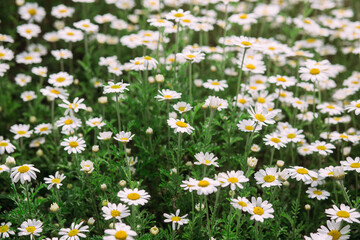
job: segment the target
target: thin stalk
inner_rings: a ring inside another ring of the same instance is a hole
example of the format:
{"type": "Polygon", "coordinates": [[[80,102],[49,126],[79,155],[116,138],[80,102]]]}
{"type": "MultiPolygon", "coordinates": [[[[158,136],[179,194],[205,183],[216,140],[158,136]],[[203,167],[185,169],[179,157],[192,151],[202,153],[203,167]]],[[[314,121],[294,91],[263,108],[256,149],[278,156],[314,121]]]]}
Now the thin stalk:
{"type": "Polygon", "coordinates": [[[30,183],[26,182],[25,185],[26,190],[26,194],[28,209],[29,218],[31,219],[32,217],[31,207],[30,200],[29,192],[29,188],[28,184],[30,183]]]}
{"type": "Polygon", "coordinates": [[[243,68],[244,59],[246,54],[247,48],[245,48],[243,54],[240,67],[239,70],[239,74],[237,83],[236,94],[236,105],[238,102],[238,96],[240,89],[240,85],[242,77],[242,71],[243,73],[242,66],[243,68]]]}
{"type": "Polygon", "coordinates": [[[118,97],[118,93],[115,93],[116,101],[116,109],[117,113],[118,127],[119,133],[121,130],[121,121],[120,117],[119,104],[118,97]]]}
{"type": "Polygon", "coordinates": [[[351,208],[353,208],[352,204],[349,197],[343,184],[343,180],[339,180],[339,183],[341,188],[343,192],[344,197],[346,201],[351,208]]]}
{"type": "Polygon", "coordinates": [[[190,103],[191,105],[193,101],[192,100],[192,64],[190,61],[189,66],[189,91],[190,103]]]}

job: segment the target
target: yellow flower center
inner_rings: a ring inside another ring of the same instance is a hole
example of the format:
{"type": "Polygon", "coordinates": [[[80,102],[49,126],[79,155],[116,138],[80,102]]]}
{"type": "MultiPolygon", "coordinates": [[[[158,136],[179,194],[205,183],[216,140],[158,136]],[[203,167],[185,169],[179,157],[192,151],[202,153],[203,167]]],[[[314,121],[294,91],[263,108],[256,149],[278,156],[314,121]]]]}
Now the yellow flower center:
{"type": "Polygon", "coordinates": [[[291,133],[287,135],[287,138],[292,139],[296,137],[296,134],[292,133],[291,133]]]}
{"type": "Polygon", "coordinates": [[[317,195],[322,195],[322,191],[318,190],[313,191],[313,193],[317,195]]]}
{"type": "Polygon", "coordinates": [[[126,240],[127,236],[128,236],[126,232],[121,230],[119,231],[117,231],[114,236],[116,239],[117,240],[126,240]]]}
{"type": "Polygon", "coordinates": [[[66,9],[62,9],[58,11],[61,13],[64,13],[68,11],[66,9]]]}
{"type": "Polygon", "coordinates": [[[26,134],[26,131],[21,130],[16,132],[18,133],[16,134],[22,135],[26,134]]]}
{"type": "Polygon", "coordinates": [[[138,200],[140,197],[141,196],[137,193],[132,193],[128,194],[127,198],[131,200],[138,200]]]}
{"type": "Polygon", "coordinates": [[[60,184],[60,179],[58,178],[54,178],[54,180],[53,178],[51,182],[56,184],[60,184]]]}
{"type": "Polygon", "coordinates": [[[210,185],[210,183],[209,182],[205,180],[201,180],[200,182],[199,180],[198,186],[201,187],[206,187],[210,185]]]}
{"type": "Polygon", "coordinates": [[[256,114],[254,115],[257,120],[261,122],[263,122],[267,119],[261,114],[256,114]]]}
{"type": "Polygon", "coordinates": [[[66,80],[64,77],[59,77],[55,80],[58,82],[62,82],[66,80]]]}
{"type": "Polygon", "coordinates": [[[313,38],[309,38],[311,39],[307,39],[306,42],[311,43],[313,43],[317,40],[313,38]]]}
{"type": "Polygon", "coordinates": [[[34,58],[31,56],[27,56],[23,59],[28,60],[32,60],[34,58]]]}
{"type": "Polygon", "coordinates": [[[259,207],[255,207],[253,211],[253,213],[259,215],[263,215],[264,213],[264,212],[263,208],[259,207]]]}
{"type": "Polygon", "coordinates": [[[75,34],[72,32],[68,32],[67,35],[72,36],[75,34]]]}
{"type": "Polygon", "coordinates": [[[68,232],[68,236],[71,237],[76,236],[79,232],[79,230],[77,229],[73,229],[68,232]]]}
{"type": "Polygon", "coordinates": [[[180,111],[184,111],[185,109],[185,107],[179,107],[178,110],[180,111]]]}
{"type": "Polygon", "coordinates": [[[242,104],[246,104],[244,103],[248,102],[244,99],[239,99],[238,102],[242,104]]]}
{"type": "Polygon", "coordinates": [[[360,108],[360,103],[359,103],[355,105],[356,108],[360,108]]]}
{"type": "Polygon", "coordinates": [[[282,77],[278,78],[277,77],[277,81],[284,82],[286,82],[286,79],[282,77]]]}
{"type": "Polygon", "coordinates": [[[336,108],[332,105],[325,106],[329,109],[334,109],[336,108]]]}
{"type": "Polygon", "coordinates": [[[90,25],[88,24],[83,24],[82,26],[86,28],[90,27],[90,25]]]}
{"type": "Polygon", "coordinates": [[[234,177],[231,177],[227,179],[229,181],[227,182],[233,183],[237,183],[239,181],[238,178],[234,177]]]}
{"type": "Polygon", "coordinates": [[[315,147],[319,150],[323,151],[327,149],[325,146],[320,145],[320,146],[315,147]]]}
{"type": "Polygon", "coordinates": [[[185,128],[187,127],[187,124],[186,123],[181,121],[177,121],[176,124],[178,127],[185,128]]]}
{"type": "Polygon", "coordinates": [[[346,211],[341,210],[339,211],[335,214],[339,217],[345,218],[349,218],[350,216],[350,214],[346,211]]]}
{"type": "Polygon", "coordinates": [[[275,50],[276,48],[274,47],[270,47],[267,49],[271,50],[275,50]]]}
{"type": "Polygon", "coordinates": [[[67,125],[69,125],[73,123],[73,120],[69,119],[68,119],[63,122],[67,125]]]}
{"type": "Polygon", "coordinates": [[[112,210],[111,212],[111,216],[115,218],[121,215],[121,212],[117,210],[112,210]]]}
{"type": "Polygon", "coordinates": [[[113,85],[109,88],[116,89],[122,88],[118,85],[113,85]]]}
{"type": "Polygon", "coordinates": [[[171,99],[173,97],[170,95],[164,95],[163,97],[166,99],[171,99]]]}
{"type": "Polygon", "coordinates": [[[34,226],[30,226],[26,228],[26,231],[32,234],[35,232],[36,228],[34,226]]]}
{"type": "Polygon", "coordinates": [[[295,171],[298,173],[304,175],[304,174],[308,174],[308,170],[304,168],[300,168],[295,171]]]}
{"type": "Polygon", "coordinates": [[[266,102],[265,98],[261,97],[258,97],[257,100],[257,102],[262,103],[262,104],[266,102]]]}
{"type": "Polygon", "coordinates": [[[18,168],[18,172],[23,173],[27,172],[27,170],[28,172],[30,168],[27,166],[21,166],[18,168]]]}
{"type": "Polygon", "coordinates": [[[28,13],[32,16],[34,16],[36,13],[36,9],[35,9],[32,8],[28,10],[28,13]]]}
{"type": "Polygon", "coordinates": [[[206,159],[205,162],[206,164],[210,164],[212,162],[206,159]]]}
{"type": "Polygon", "coordinates": [[[158,19],[157,22],[162,23],[164,23],[166,21],[162,19],[158,19]]]}
{"type": "Polygon", "coordinates": [[[317,68],[314,68],[310,69],[310,74],[315,75],[319,74],[320,72],[321,71],[317,68]]]}
{"type": "Polygon", "coordinates": [[[8,143],[6,142],[0,142],[0,147],[4,147],[8,146],[8,143]]]}
{"type": "Polygon", "coordinates": [[[121,138],[120,141],[128,141],[130,139],[123,137],[125,138],[121,138]]]}
{"type": "Polygon", "coordinates": [[[4,233],[8,231],[9,229],[10,228],[6,225],[2,225],[4,226],[0,226],[0,233],[4,233]]]}
{"type": "Polygon", "coordinates": [[[246,46],[250,46],[253,44],[247,41],[242,41],[241,44],[246,46]]]}
{"type": "Polygon", "coordinates": [[[275,143],[278,143],[282,141],[278,138],[272,138],[269,140],[275,143]]]}
{"type": "Polygon", "coordinates": [[[242,14],[238,17],[241,19],[247,19],[247,14],[242,14]]]}
{"type": "Polygon", "coordinates": [[[5,55],[5,54],[0,52],[0,57],[4,57],[5,55]]]}
{"type": "Polygon", "coordinates": [[[69,146],[73,148],[79,147],[77,146],[79,145],[78,142],[74,141],[70,141],[72,142],[69,142],[69,146]]]}
{"type": "Polygon", "coordinates": [[[177,222],[181,220],[181,218],[177,216],[175,216],[170,219],[174,222],[177,222]]]}
{"type": "Polygon", "coordinates": [[[43,127],[39,129],[40,132],[45,131],[49,130],[48,129],[48,127],[43,127]]]}
{"type": "Polygon", "coordinates": [[[353,168],[360,168],[360,163],[358,162],[359,163],[354,163],[350,164],[350,167],[353,168]]]}
{"type": "Polygon", "coordinates": [[[332,236],[332,240],[337,240],[341,237],[341,233],[337,230],[332,230],[328,232],[328,235],[332,236]]]}
{"type": "Polygon", "coordinates": [[[215,85],[220,85],[220,83],[218,82],[213,82],[210,84],[215,85]]]}
{"type": "Polygon", "coordinates": [[[185,56],[188,58],[192,58],[191,59],[195,58],[195,55],[190,54],[185,56]]]}
{"type": "Polygon", "coordinates": [[[253,70],[255,69],[255,66],[252,64],[248,64],[247,63],[246,68],[253,70]]]}
{"type": "Polygon", "coordinates": [[[60,92],[58,90],[54,89],[50,90],[51,93],[58,95],[60,92]]]}
{"type": "Polygon", "coordinates": [[[153,59],[149,56],[145,56],[144,59],[147,60],[151,60],[153,59]]]}
{"type": "Polygon", "coordinates": [[[340,138],[343,138],[348,139],[350,137],[346,136],[348,135],[340,134],[340,138]]]}
{"type": "Polygon", "coordinates": [[[184,14],[180,13],[175,13],[174,16],[175,17],[179,18],[184,17],[184,14]]]}
{"type": "Polygon", "coordinates": [[[271,175],[268,175],[264,176],[264,181],[267,182],[273,182],[275,180],[275,176],[271,175]]]}
{"type": "Polygon", "coordinates": [[[246,127],[245,125],[245,130],[251,131],[255,129],[253,128],[255,127],[248,125],[246,127]]]}
{"type": "Polygon", "coordinates": [[[244,202],[242,201],[239,201],[238,204],[239,205],[242,207],[246,207],[248,205],[244,202]]]}

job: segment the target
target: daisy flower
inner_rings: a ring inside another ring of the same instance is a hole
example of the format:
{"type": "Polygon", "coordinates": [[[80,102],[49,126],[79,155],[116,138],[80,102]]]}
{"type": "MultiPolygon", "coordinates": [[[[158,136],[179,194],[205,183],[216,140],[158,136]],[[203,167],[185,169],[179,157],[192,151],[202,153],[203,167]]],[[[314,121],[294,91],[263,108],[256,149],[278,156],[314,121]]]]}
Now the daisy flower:
{"type": "Polygon", "coordinates": [[[326,66],[311,64],[307,64],[303,67],[300,67],[299,71],[300,75],[300,79],[306,81],[310,81],[315,82],[328,79],[329,77],[329,73],[326,71],[328,67],[326,66]]]}
{"type": "MultiPolygon", "coordinates": [[[[244,72],[248,72],[256,74],[263,74],[266,70],[266,68],[263,61],[251,59],[252,58],[245,58],[244,63],[243,61],[242,69],[244,72]]],[[[237,63],[240,69],[242,63],[240,59],[237,63]]]]}
{"type": "Polygon", "coordinates": [[[10,229],[11,224],[12,225],[10,222],[4,223],[6,222],[2,222],[0,225],[0,238],[8,238],[11,236],[9,235],[14,235],[15,233],[14,231],[10,229]]]}
{"type": "Polygon", "coordinates": [[[336,148],[333,144],[329,143],[327,143],[323,141],[316,140],[315,142],[310,145],[313,152],[316,152],[320,154],[321,155],[325,156],[330,154],[334,151],[331,150],[336,148]]]}
{"type": "Polygon", "coordinates": [[[318,200],[323,200],[327,199],[330,195],[331,194],[327,191],[323,190],[318,190],[320,189],[310,187],[309,189],[305,192],[309,194],[308,197],[311,198],[316,198],[318,200]]]}
{"type": "Polygon", "coordinates": [[[99,118],[92,118],[87,121],[86,122],[87,125],[91,127],[97,127],[98,129],[102,129],[100,128],[106,125],[104,121],[103,123],[102,117],[97,117],[99,118]]]}
{"type": "Polygon", "coordinates": [[[192,109],[192,106],[189,104],[185,102],[180,102],[176,103],[174,106],[173,104],[173,108],[181,114],[189,111],[192,109]]]}
{"type": "Polygon", "coordinates": [[[52,50],[51,53],[55,58],[55,59],[59,61],[59,60],[64,59],[69,59],[73,58],[73,56],[72,52],[66,49],[60,49],[58,50],[52,50]]]}
{"type": "Polygon", "coordinates": [[[112,93],[122,93],[126,90],[130,90],[127,87],[131,85],[123,82],[119,82],[115,83],[111,81],[107,83],[109,84],[108,85],[104,85],[104,89],[103,93],[105,94],[112,93]]]}
{"type": "Polygon", "coordinates": [[[271,111],[269,111],[268,108],[260,104],[256,104],[254,110],[251,106],[248,110],[248,112],[251,116],[257,123],[261,125],[274,124],[275,122],[276,121],[272,119],[275,117],[276,113],[277,112],[271,111]]]}
{"type": "Polygon", "coordinates": [[[309,170],[303,167],[299,166],[295,166],[289,169],[288,169],[290,177],[297,180],[298,181],[305,181],[303,182],[310,180],[314,177],[317,178],[318,176],[318,175],[315,171],[309,170]]]}
{"type": "Polygon", "coordinates": [[[129,205],[136,205],[134,206],[141,205],[145,205],[150,197],[150,195],[144,190],[138,190],[138,188],[132,189],[124,188],[124,190],[119,191],[117,195],[120,199],[122,201],[128,204],[129,205]]]}
{"type": "Polygon", "coordinates": [[[134,135],[135,134],[131,135],[131,132],[129,132],[121,131],[119,134],[118,132],[114,138],[116,140],[126,144],[127,143],[131,141],[134,136],[134,135]]]}
{"type": "Polygon", "coordinates": [[[62,130],[65,131],[69,131],[77,129],[80,127],[81,127],[82,123],[81,120],[73,116],[63,116],[65,117],[61,117],[57,122],[56,120],[56,126],[61,127],[62,125],[62,130]]]}
{"type": "Polygon", "coordinates": [[[248,208],[250,203],[245,197],[239,197],[235,199],[231,199],[231,205],[235,208],[240,209],[242,211],[248,212],[248,208]]]}
{"type": "Polygon", "coordinates": [[[179,186],[181,187],[185,190],[189,190],[189,192],[191,192],[195,190],[196,190],[196,185],[194,185],[194,181],[195,181],[197,180],[190,177],[189,180],[183,180],[181,185],[179,186]]]}
{"type": "Polygon", "coordinates": [[[2,138],[4,137],[2,136],[0,136],[0,155],[4,154],[5,152],[9,154],[15,151],[16,147],[12,144],[11,145],[10,140],[2,138]]]}
{"type": "Polygon", "coordinates": [[[75,111],[76,113],[81,109],[86,110],[86,105],[83,103],[81,103],[85,100],[83,98],[79,98],[77,97],[71,102],[65,99],[63,99],[63,103],[59,104],[59,107],[66,108],[64,115],[67,115],[69,113],[72,115],[75,111]]]}
{"type": "Polygon", "coordinates": [[[273,168],[267,168],[264,170],[262,169],[255,173],[254,178],[255,178],[257,182],[255,183],[260,184],[261,184],[261,188],[262,187],[280,186],[282,185],[278,178],[277,168],[275,167],[273,168]]]}
{"type": "Polygon", "coordinates": [[[71,17],[75,11],[75,9],[71,7],[68,7],[62,4],[52,7],[51,14],[53,16],[56,18],[60,19],[62,18],[71,17]]]}
{"type": "Polygon", "coordinates": [[[51,175],[48,177],[44,178],[46,184],[48,184],[48,190],[50,190],[54,185],[58,188],[56,189],[60,189],[60,186],[62,186],[62,184],[61,182],[66,178],[64,174],[60,174],[57,170],[56,174],[55,172],[55,176],[51,175]]]}
{"type": "Polygon", "coordinates": [[[196,186],[197,194],[200,195],[208,195],[218,191],[218,189],[216,187],[220,185],[220,183],[218,180],[214,180],[206,177],[201,180],[196,180],[191,184],[196,186]]]}
{"type": "Polygon", "coordinates": [[[360,113],[360,98],[359,100],[353,101],[350,102],[350,104],[345,106],[345,109],[348,111],[346,112],[350,112],[354,111],[355,115],[359,115],[360,113]]]}
{"type": "Polygon", "coordinates": [[[86,226],[82,226],[82,224],[85,222],[80,222],[79,224],[75,224],[75,222],[73,222],[70,227],[71,228],[61,228],[59,234],[62,237],[59,239],[64,240],[78,240],[81,238],[86,238],[85,232],[89,232],[89,227],[85,225],[86,226]]]}
{"type": "Polygon", "coordinates": [[[260,131],[262,127],[261,125],[256,123],[256,122],[252,120],[248,120],[244,119],[245,120],[240,120],[236,127],[238,127],[240,131],[247,132],[256,132],[260,131]]]}
{"type": "Polygon", "coordinates": [[[99,25],[96,25],[92,23],[91,23],[89,19],[83,19],[85,20],[81,20],[77,22],[75,22],[73,23],[74,27],[75,27],[84,31],[88,33],[92,33],[97,32],[99,27],[97,26],[99,25]]]}
{"type": "Polygon", "coordinates": [[[287,142],[292,142],[294,143],[303,142],[305,138],[306,137],[302,134],[303,130],[299,130],[294,128],[287,128],[282,131],[281,130],[281,135],[285,138],[287,142]]]}
{"type": "Polygon", "coordinates": [[[232,104],[235,105],[240,108],[240,110],[248,109],[248,108],[254,104],[253,100],[250,96],[241,94],[238,94],[238,95],[234,97],[234,101],[236,101],[232,104]]]}
{"type": "Polygon", "coordinates": [[[62,29],[58,31],[58,35],[60,39],[62,39],[66,42],[77,42],[83,40],[84,36],[83,32],[79,30],[74,29],[66,26],[62,29]]]}
{"type": "Polygon", "coordinates": [[[180,10],[172,10],[165,16],[167,20],[176,20],[174,21],[178,22],[184,18],[188,17],[190,14],[190,12],[189,11],[185,11],[182,9],[178,9],[180,10]]]}
{"type": "Polygon", "coordinates": [[[213,90],[217,92],[220,91],[224,91],[225,88],[228,88],[228,83],[227,85],[226,80],[214,80],[208,79],[207,82],[203,83],[203,87],[209,89],[213,90]]]}
{"type": "MultiPolygon", "coordinates": [[[[354,171],[354,170],[359,173],[360,173],[360,157],[356,157],[355,159],[350,158],[352,157],[348,157],[347,156],[346,161],[340,161],[340,162],[343,167],[345,171],[354,171]]],[[[1,147],[1,143],[0,141],[0,145],[1,147]]],[[[0,150],[1,152],[1,148],[0,150]]]]}
{"type": "Polygon", "coordinates": [[[50,101],[52,101],[57,98],[64,99],[66,99],[69,95],[66,91],[65,89],[57,87],[46,86],[45,88],[40,89],[40,91],[44,96],[48,97],[50,101]]]}
{"type": "Polygon", "coordinates": [[[5,165],[0,165],[0,173],[5,172],[3,171],[9,172],[9,168],[5,165]]]}
{"type": "Polygon", "coordinates": [[[326,102],[318,105],[317,104],[317,109],[319,109],[321,113],[328,114],[330,115],[328,116],[332,116],[341,114],[343,112],[343,108],[335,104],[326,102]]]}
{"type": "Polygon", "coordinates": [[[257,47],[256,40],[255,38],[251,38],[243,36],[237,37],[236,36],[232,38],[232,43],[236,46],[238,46],[242,48],[252,48],[257,47]]]}
{"type": "Polygon", "coordinates": [[[219,167],[218,163],[216,161],[219,159],[212,153],[205,152],[207,153],[205,153],[201,152],[196,154],[195,153],[195,157],[197,161],[196,163],[195,161],[195,165],[201,165],[210,166],[212,165],[216,167],[219,167]]]}
{"type": "Polygon", "coordinates": [[[34,22],[32,21],[40,22],[42,21],[46,14],[45,10],[44,8],[39,6],[38,3],[30,3],[28,2],[26,3],[20,7],[18,11],[21,18],[29,22],[34,22]]]}
{"type": "Polygon", "coordinates": [[[274,209],[272,208],[272,204],[268,203],[268,201],[263,201],[261,197],[255,198],[256,197],[252,197],[251,202],[248,207],[248,212],[252,215],[250,219],[253,220],[257,221],[264,222],[264,219],[270,218],[274,218],[275,217],[271,214],[274,213],[274,209]]]}
{"type": "Polygon", "coordinates": [[[184,119],[179,119],[171,118],[167,120],[168,125],[172,128],[174,129],[174,133],[179,133],[177,132],[191,134],[195,129],[192,127],[187,123],[186,124],[184,119]]]}
{"type": "Polygon", "coordinates": [[[180,228],[180,226],[185,225],[183,224],[188,224],[189,220],[185,218],[189,215],[188,214],[182,215],[184,216],[179,216],[180,212],[180,209],[177,209],[175,214],[169,214],[171,215],[164,213],[163,215],[166,219],[165,218],[164,222],[172,222],[172,229],[173,231],[181,229],[180,228]],[[177,228],[176,226],[177,223],[177,228]]]}
{"type": "Polygon", "coordinates": [[[332,236],[326,234],[320,233],[310,233],[310,237],[306,236],[304,236],[304,239],[307,240],[331,240],[333,239],[332,236]]]}
{"type": "Polygon", "coordinates": [[[62,143],[61,141],[61,146],[66,147],[63,149],[69,153],[67,154],[75,153],[73,154],[80,153],[85,150],[86,145],[84,140],[81,138],[76,136],[72,136],[67,139],[64,139],[62,143]]]}
{"type": "Polygon", "coordinates": [[[30,234],[30,238],[31,240],[35,237],[33,236],[40,236],[40,233],[43,231],[42,226],[42,222],[38,220],[34,219],[29,219],[26,221],[24,221],[18,229],[19,231],[18,235],[21,236],[29,236],[30,234]]]}
{"type": "Polygon", "coordinates": [[[13,182],[16,183],[20,180],[21,184],[24,184],[25,182],[26,181],[31,182],[31,178],[32,179],[36,180],[37,176],[36,177],[36,172],[40,172],[40,170],[35,168],[33,164],[23,164],[25,165],[18,166],[11,169],[11,174],[10,176],[13,182]]]}
{"type": "Polygon", "coordinates": [[[56,87],[66,87],[72,84],[74,80],[73,77],[66,72],[58,72],[60,73],[51,74],[49,77],[49,78],[48,82],[52,85],[56,87]]]}
{"type": "Polygon", "coordinates": [[[98,137],[97,137],[99,140],[106,141],[111,139],[112,138],[112,134],[114,134],[110,131],[105,131],[107,132],[100,132],[98,137]]]}
{"type": "Polygon", "coordinates": [[[17,26],[17,31],[20,36],[30,40],[31,39],[34,37],[36,37],[40,34],[41,30],[39,26],[35,24],[29,23],[28,24],[24,24],[20,25],[17,26]]]}
{"type": "Polygon", "coordinates": [[[107,206],[102,207],[103,215],[104,219],[107,220],[112,219],[116,219],[120,221],[121,223],[121,219],[126,217],[130,215],[130,213],[129,208],[125,205],[120,203],[117,205],[112,203],[108,203],[107,206]]]}
{"type": "Polygon", "coordinates": [[[34,91],[26,91],[24,92],[23,92],[20,96],[24,102],[28,102],[33,100],[37,98],[37,97],[34,91]]]}
{"type": "Polygon", "coordinates": [[[327,220],[326,225],[326,226],[323,225],[318,228],[318,233],[323,234],[325,234],[332,237],[333,240],[346,240],[350,238],[350,235],[347,234],[350,233],[350,226],[348,225],[341,227],[341,222],[339,222],[327,220]]]}
{"type": "Polygon", "coordinates": [[[159,62],[155,59],[149,56],[145,56],[141,58],[143,59],[139,61],[142,61],[145,68],[146,69],[150,70],[155,69],[158,63],[159,62]]]}
{"type": "Polygon", "coordinates": [[[278,134],[276,133],[271,133],[273,134],[269,134],[265,135],[265,138],[263,138],[265,145],[269,145],[273,147],[274,147],[279,150],[281,148],[286,147],[287,140],[278,134]]]}
{"type": "Polygon", "coordinates": [[[131,230],[131,227],[123,223],[115,223],[114,228],[115,229],[107,229],[104,231],[107,235],[103,237],[103,240],[123,240],[121,239],[128,240],[134,240],[134,237],[138,235],[137,234],[135,231],[131,230]]]}
{"type": "Polygon", "coordinates": [[[16,84],[22,87],[26,86],[29,82],[30,83],[32,78],[31,77],[31,76],[20,73],[15,76],[15,80],[16,84]]]}
{"type": "Polygon", "coordinates": [[[304,144],[304,145],[297,148],[298,153],[303,156],[309,155],[313,153],[312,147],[308,144],[304,144]]]}
{"type": "Polygon", "coordinates": [[[93,162],[89,160],[83,160],[83,162],[82,160],[80,164],[81,168],[80,171],[84,171],[82,172],[89,174],[93,172],[94,168],[93,162]]]}
{"type": "Polygon", "coordinates": [[[16,124],[18,125],[12,125],[10,128],[10,132],[14,133],[15,134],[14,139],[16,140],[23,137],[29,138],[32,135],[33,131],[34,130],[28,130],[30,129],[30,125],[20,124],[16,124]]]}
{"type": "Polygon", "coordinates": [[[48,123],[38,124],[34,129],[34,132],[37,134],[43,135],[47,135],[51,133],[52,127],[52,125],[48,123]]]}
{"type": "Polygon", "coordinates": [[[349,223],[354,223],[352,222],[359,223],[360,223],[359,219],[357,218],[360,218],[360,213],[356,212],[356,208],[352,209],[350,207],[343,204],[341,204],[339,209],[336,205],[333,205],[333,207],[325,210],[325,213],[328,215],[326,216],[331,218],[331,220],[335,220],[336,222],[345,221],[349,223]]]}
{"type": "Polygon", "coordinates": [[[241,183],[250,181],[249,180],[249,179],[244,176],[244,172],[239,170],[237,171],[233,171],[227,171],[226,173],[224,172],[218,174],[217,179],[220,183],[222,188],[223,187],[226,187],[230,185],[230,189],[234,191],[236,188],[237,187],[240,189],[244,188],[243,187],[241,183]]]}
{"type": "Polygon", "coordinates": [[[162,101],[165,100],[167,101],[175,99],[180,99],[182,94],[183,93],[178,93],[178,92],[167,89],[164,89],[158,92],[161,94],[154,97],[158,99],[158,101],[162,101]]]}
{"type": "Polygon", "coordinates": [[[222,109],[226,109],[228,106],[228,102],[224,99],[222,99],[216,96],[209,96],[205,101],[205,105],[203,106],[208,106],[213,109],[218,109],[216,110],[221,111],[222,109]]]}
{"type": "Polygon", "coordinates": [[[177,53],[177,56],[179,59],[181,63],[181,60],[185,60],[191,63],[198,63],[203,60],[205,59],[205,54],[200,51],[192,52],[194,51],[187,50],[183,50],[185,51],[181,53],[177,53]]]}

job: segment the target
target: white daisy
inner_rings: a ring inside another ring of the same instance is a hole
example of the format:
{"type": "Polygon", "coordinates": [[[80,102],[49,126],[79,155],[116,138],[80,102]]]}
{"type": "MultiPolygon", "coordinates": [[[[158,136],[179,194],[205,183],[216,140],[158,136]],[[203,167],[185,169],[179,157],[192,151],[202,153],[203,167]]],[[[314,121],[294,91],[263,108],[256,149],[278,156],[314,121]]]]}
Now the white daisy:
{"type": "Polygon", "coordinates": [[[180,225],[181,226],[188,223],[190,221],[187,219],[186,218],[188,214],[182,215],[184,216],[179,216],[180,212],[180,209],[177,209],[175,214],[170,214],[170,215],[165,213],[163,214],[166,219],[165,218],[164,222],[172,222],[172,229],[173,231],[178,230],[180,229],[180,225]],[[177,228],[176,226],[177,223],[177,228]]]}
{"type": "Polygon", "coordinates": [[[171,118],[167,120],[168,125],[172,128],[174,129],[174,133],[179,133],[177,132],[191,134],[195,129],[192,127],[187,123],[186,124],[184,119],[179,119],[171,118]]]}
{"type": "Polygon", "coordinates": [[[23,164],[25,165],[18,166],[11,169],[11,174],[10,176],[13,182],[16,183],[20,180],[21,184],[24,184],[25,182],[26,181],[31,182],[31,178],[32,179],[36,180],[37,176],[36,177],[36,172],[40,172],[40,170],[35,168],[33,164],[23,164]]]}
{"type": "Polygon", "coordinates": [[[120,199],[122,201],[128,204],[129,205],[145,205],[148,201],[150,197],[150,195],[144,190],[138,190],[138,188],[132,189],[124,188],[124,190],[119,191],[117,195],[120,199]]]}
{"type": "Polygon", "coordinates": [[[51,175],[48,177],[44,178],[46,184],[48,184],[48,190],[50,190],[54,185],[58,188],[56,189],[60,189],[60,186],[62,186],[62,184],[61,182],[66,178],[64,174],[62,174],[57,171],[55,174],[55,176],[51,175]]]}
{"type": "Polygon", "coordinates": [[[354,223],[352,222],[359,223],[360,223],[359,219],[357,218],[360,218],[360,213],[357,212],[355,208],[353,209],[350,208],[350,207],[343,204],[341,204],[339,209],[336,205],[333,205],[333,207],[325,210],[325,213],[328,215],[326,216],[331,218],[331,220],[335,220],[336,222],[345,221],[349,223],[354,223]]]}
{"type": "Polygon", "coordinates": [[[275,217],[271,214],[274,213],[274,209],[272,208],[272,204],[267,201],[263,201],[261,197],[255,198],[256,197],[252,197],[251,202],[249,205],[248,210],[248,212],[252,215],[250,219],[253,220],[263,222],[265,218],[266,219],[269,218],[273,218],[275,217]]]}

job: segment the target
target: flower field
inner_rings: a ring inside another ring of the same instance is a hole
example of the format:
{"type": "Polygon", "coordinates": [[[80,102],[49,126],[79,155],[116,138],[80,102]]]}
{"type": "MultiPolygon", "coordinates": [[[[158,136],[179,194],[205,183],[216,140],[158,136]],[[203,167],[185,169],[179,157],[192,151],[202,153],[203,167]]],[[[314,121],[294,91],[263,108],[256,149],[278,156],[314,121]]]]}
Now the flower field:
{"type": "Polygon", "coordinates": [[[360,0],[56,0],[1,0],[0,8],[0,239],[82,240],[182,239],[191,240],[248,239],[263,240],[278,239],[335,240],[360,239],[360,0]]]}

